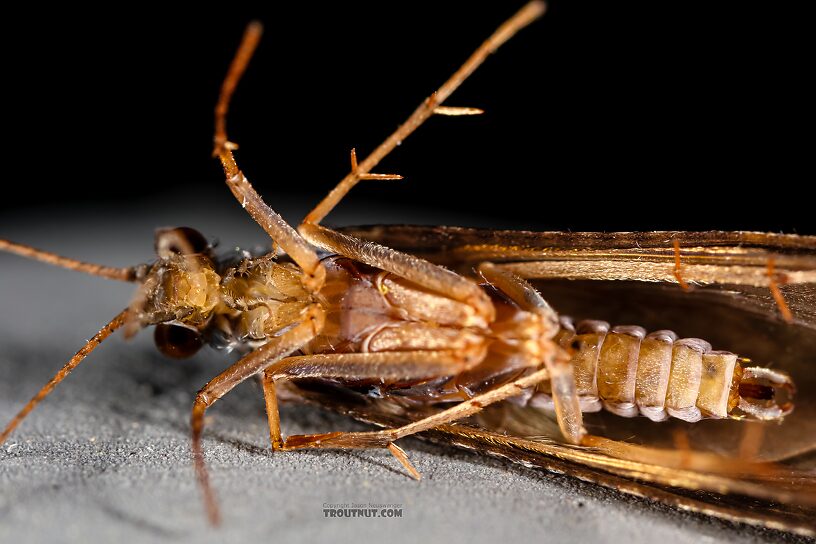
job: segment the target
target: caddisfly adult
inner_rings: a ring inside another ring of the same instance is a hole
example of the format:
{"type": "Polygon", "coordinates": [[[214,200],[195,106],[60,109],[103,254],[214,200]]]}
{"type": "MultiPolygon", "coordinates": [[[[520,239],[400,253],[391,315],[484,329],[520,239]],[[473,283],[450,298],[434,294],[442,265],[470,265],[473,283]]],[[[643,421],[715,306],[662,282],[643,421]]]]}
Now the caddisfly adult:
{"type": "MultiPolygon", "coordinates": [[[[241,350],[244,356],[200,389],[192,410],[192,453],[211,522],[220,518],[204,462],[201,441],[206,409],[244,380],[258,375],[262,380],[272,449],[337,448],[387,448],[415,479],[420,476],[396,441],[422,431],[455,444],[570,473],[630,492],[719,515],[802,532],[811,531],[816,492],[813,473],[780,463],[794,456],[789,451],[773,457],[774,463],[756,460],[759,447],[744,446],[743,457],[695,451],[681,433],[673,435],[682,447],[671,449],[588,434],[582,413],[602,410],[629,418],[641,414],[654,421],[720,419],[733,426],[742,421],[779,421],[794,410],[794,383],[813,378],[749,363],[732,340],[725,346],[697,338],[680,339],[668,329],[648,333],[640,326],[611,326],[584,307],[572,313],[597,319],[576,324],[557,313],[528,280],[552,279],[711,285],[745,311],[756,308],[768,313],[768,300],[776,303],[805,350],[813,342],[816,272],[816,237],[746,233],[508,233],[446,228],[386,227],[332,230],[320,223],[359,181],[399,179],[397,175],[371,173],[380,161],[432,115],[473,115],[481,110],[443,105],[447,98],[495,49],[543,13],[546,5],[534,0],[505,23],[382,144],[360,163],[352,149],[350,173],[294,229],[265,204],[236,164],[225,126],[230,98],[261,36],[260,24],[250,24],[224,83],[216,110],[215,155],[221,161],[231,193],[275,243],[276,251],[237,259],[221,259],[199,233],[185,227],[157,232],[155,263],[123,269],[87,264],[0,239],[1,249],[94,275],[139,283],[133,302],[101,329],[11,421],[0,436],[3,443],[27,414],[104,339],[121,327],[127,337],[153,324],[158,348],[173,356],[189,356],[205,343],[241,350]],[[387,427],[380,431],[282,436],[277,408],[280,389],[387,427]],[[677,489],[751,498],[751,507],[717,505],[678,493],[677,489]],[[542,430],[546,412],[554,412],[562,442],[542,430]],[[363,399],[352,407],[331,392],[339,387],[363,399]]],[[[637,425],[653,425],[640,417],[637,425]]]]}

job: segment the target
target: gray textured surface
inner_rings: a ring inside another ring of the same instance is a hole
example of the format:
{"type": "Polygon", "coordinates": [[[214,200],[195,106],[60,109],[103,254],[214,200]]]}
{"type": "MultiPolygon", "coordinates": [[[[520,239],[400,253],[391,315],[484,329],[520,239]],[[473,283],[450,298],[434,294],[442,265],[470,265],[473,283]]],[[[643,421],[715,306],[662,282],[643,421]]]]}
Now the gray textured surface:
{"type": "MultiPolygon", "coordinates": [[[[0,542],[113,542],[193,541],[197,542],[310,541],[355,542],[367,536],[394,542],[470,541],[487,543],[537,541],[624,542],[678,542],[799,540],[776,533],[713,520],[635,499],[571,479],[408,439],[402,444],[425,477],[418,483],[404,476],[386,452],[326,452],[270,454],[260,389],[245,383],[212,409],[205,446],[213,483],[223,508],[224,526],[217,531],[207,527],[189,459],[188,430],[189,409],[195,391],[228,362],[221,354],[207,352],[188,362],[166,361],[153,350],[150,334],[142,333],[134,342],[113,338],[92,355],[20,428],[0,450],[0,542]],[[404,517],[397,519],[324,519],[323,503],[401,503],[404,517]]],[[[87,338],[128,303],[132,287],[0,254],[0,421],[7,422],[22,405],[87,338]]],[[[116,214],[96,215],[77,210],[45,215],[20,214],[0,220],[0,236],[90,260],[121,266],[150,258],[153,227],[184,223],[220,237],[225,245],[261,243],[264,237],[229,202],[145,210],[136,203],[116,214]]],[[[361,428],[358,424],[311,407],[289,406],[281,411],[285,433],[295,433],[361,428]]]]}

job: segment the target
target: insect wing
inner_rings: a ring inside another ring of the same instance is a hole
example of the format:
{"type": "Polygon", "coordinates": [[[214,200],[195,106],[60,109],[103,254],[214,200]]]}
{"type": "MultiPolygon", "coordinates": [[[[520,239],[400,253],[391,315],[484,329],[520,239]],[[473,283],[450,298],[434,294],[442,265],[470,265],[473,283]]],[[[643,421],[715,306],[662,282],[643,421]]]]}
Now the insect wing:
{"type": "MultiPolygon", "coordinates": [[[[578,318],[604,319],[616,324],[638,324],[652,330],[671,328],[681,336],[706,338],[718,349],[730,350],[758,364],[790,372],[797,389],[794,412],[781,422],[741,422],[721,420],[649,422],[644,418],[622,418],[609,413],[589,414],[585,420],[591,434],[602,437],[590,453],[558,443],[558,429],[544,411],[503,402],[471,421],[476,427],[455,426],[436,432],[435,437],[454,444],[569,473],[629,492],[718,516],[812,533],[816,511],[816,371],[816,237],[742,232],[586,233],[536,233],[443,227],[379,226],[347,229],[351,234],[424,257],[467,274],[475,264],[485,260],[496,262],[531,280],[558,312],[578,318]],[[784,296],[796,319],[790,324],[783,321],[768,285],[768,260],[772,260],[784,296]],[[693,286],[689,291],[680,290],[674,276],[674,240],[680,241],[682,270],[693,286]]],[[[393,413],[395,408],[373,405],[368,412],[393,413]]]]}
{"type": "MultiPolygon", "coordinates": [[[[738,521],[810,536],[816,535],[816,484],[813,472],[788,467],[749,462],[733,463],[727,458],[705,454],[671,451],[640,447],[635,451],[617,450],[620,442],[602,439],[592,448],[573,446],[557,442],[557,426],[551,421],[544,435],[536,434],[548,426],[545,420],[531,420],[530,413],[505,402],[478,419],[451,425],[445,425],[416,436],[441,444],[452,445],[479,454],[504,458],[513,462],[566,474],[625,493],[733,521],[738,521]],[[707,465],[706,469],[684,467],[687,462],[707,465]]],[[[403,403],[392,397],[375,398],[328,381],[312,379],[283,384],[282,398],[310,402],[365,422],[384,427],[397,427],[428,415],[428,407],[403,403]]]]}
{"type": "MultiPolygon", "coordinates": [[[[747,287],[766,288],[769,282],[768,267],[770,260],[778,282],[784,284],[789,302],[800,310],[796,315],[799,320],[816,327],[816,303],[813,296],[816,285],[816,236],[730,231],[686,232],[678,231],[604,233],[590,232],[547,232],[509,231],[455,227],[398,226],[347,227],[344,232],[431,260],[466,272],[476,263],[487,261],[498,263],[528,279],[551,279],[633,281],[676,284],[674,243],[679,246],[683,277],[689,283],[710,286],[740,285],[742,291],[751,292],[747,287]]],[[[773,303],[766,290],[760,298],[773,303]]]]}

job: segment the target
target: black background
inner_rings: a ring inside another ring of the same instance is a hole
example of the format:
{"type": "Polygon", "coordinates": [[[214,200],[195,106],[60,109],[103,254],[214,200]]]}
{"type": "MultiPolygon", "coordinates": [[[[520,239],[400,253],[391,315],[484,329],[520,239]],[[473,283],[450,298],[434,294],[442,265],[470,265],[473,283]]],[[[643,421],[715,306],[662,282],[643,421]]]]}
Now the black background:
{"type": "MultiPolygon", "coordinates": [[[[403,174],[407,181],[358,187],[353,194],[363,202],[385,202],[423,212],[438,223],[461,214],[490,219],[498,226],[562,230],[693,229],[749,229],[814,233],[811,151],[812,60],[805,51],[804,16],[770,5],[671,2],[586,4],[553,0],[549,14],[511,41],[454,94],[447,104],[482,107],[488,112],[480,118],[432,118],[376,170],[403,174]]],[[[116,11],[47,8],[2,20],[2,41],[5,141],[2,210],[88,205],[115,209],[119,202],[177,199],[183,207],[185,194],[229,199],[218,163],[211,158],[212,112],[224,74],[247,21],[256,17],[266,23],[265,37],[236,95],[229,120],[230,138],[240,144],[239,163],[273,208],[277,197],[314,202],[348,171],[348,151],[355,146],[361,156],[378,144],[522,2],[391,2],[268,4],[264,8],[226,4],[218,11],[168,12],[166,7],[118,7],[116,11]]],[[[394,218],[386,213],[376,221],[389,224],[394,218]]]]}

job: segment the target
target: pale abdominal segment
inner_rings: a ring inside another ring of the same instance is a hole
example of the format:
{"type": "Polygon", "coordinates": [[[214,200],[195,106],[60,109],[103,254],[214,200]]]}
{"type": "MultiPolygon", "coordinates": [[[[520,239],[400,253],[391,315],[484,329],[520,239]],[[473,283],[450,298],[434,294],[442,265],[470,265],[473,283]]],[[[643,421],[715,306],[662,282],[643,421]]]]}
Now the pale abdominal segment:
{"type": "MultiPolygon", "coordinates": [[[[659,423],[671,417],[691,422],[707,418],[745,418],[767,420],[778,419],[791,412],[794,387],[788,375],[782,372],[758,367],[744,368],[739,357],[732,352],[712,350],[711,344],[699,338],[679,339],[673,331],[661,330],[647,334],[643,328],[635,326],[610,326],[607,322],[586,320],[574,325],[570,318],[562,317],[560,330],[556,337],[557,342],[569,353],[582,412],[597,412],[603,408],[622,417],[633,417],[639,414],[659,423]]],[[[549,408],[553,404],[546,385],[541,387],[531,400],[531,405],[549,408]]]]}

